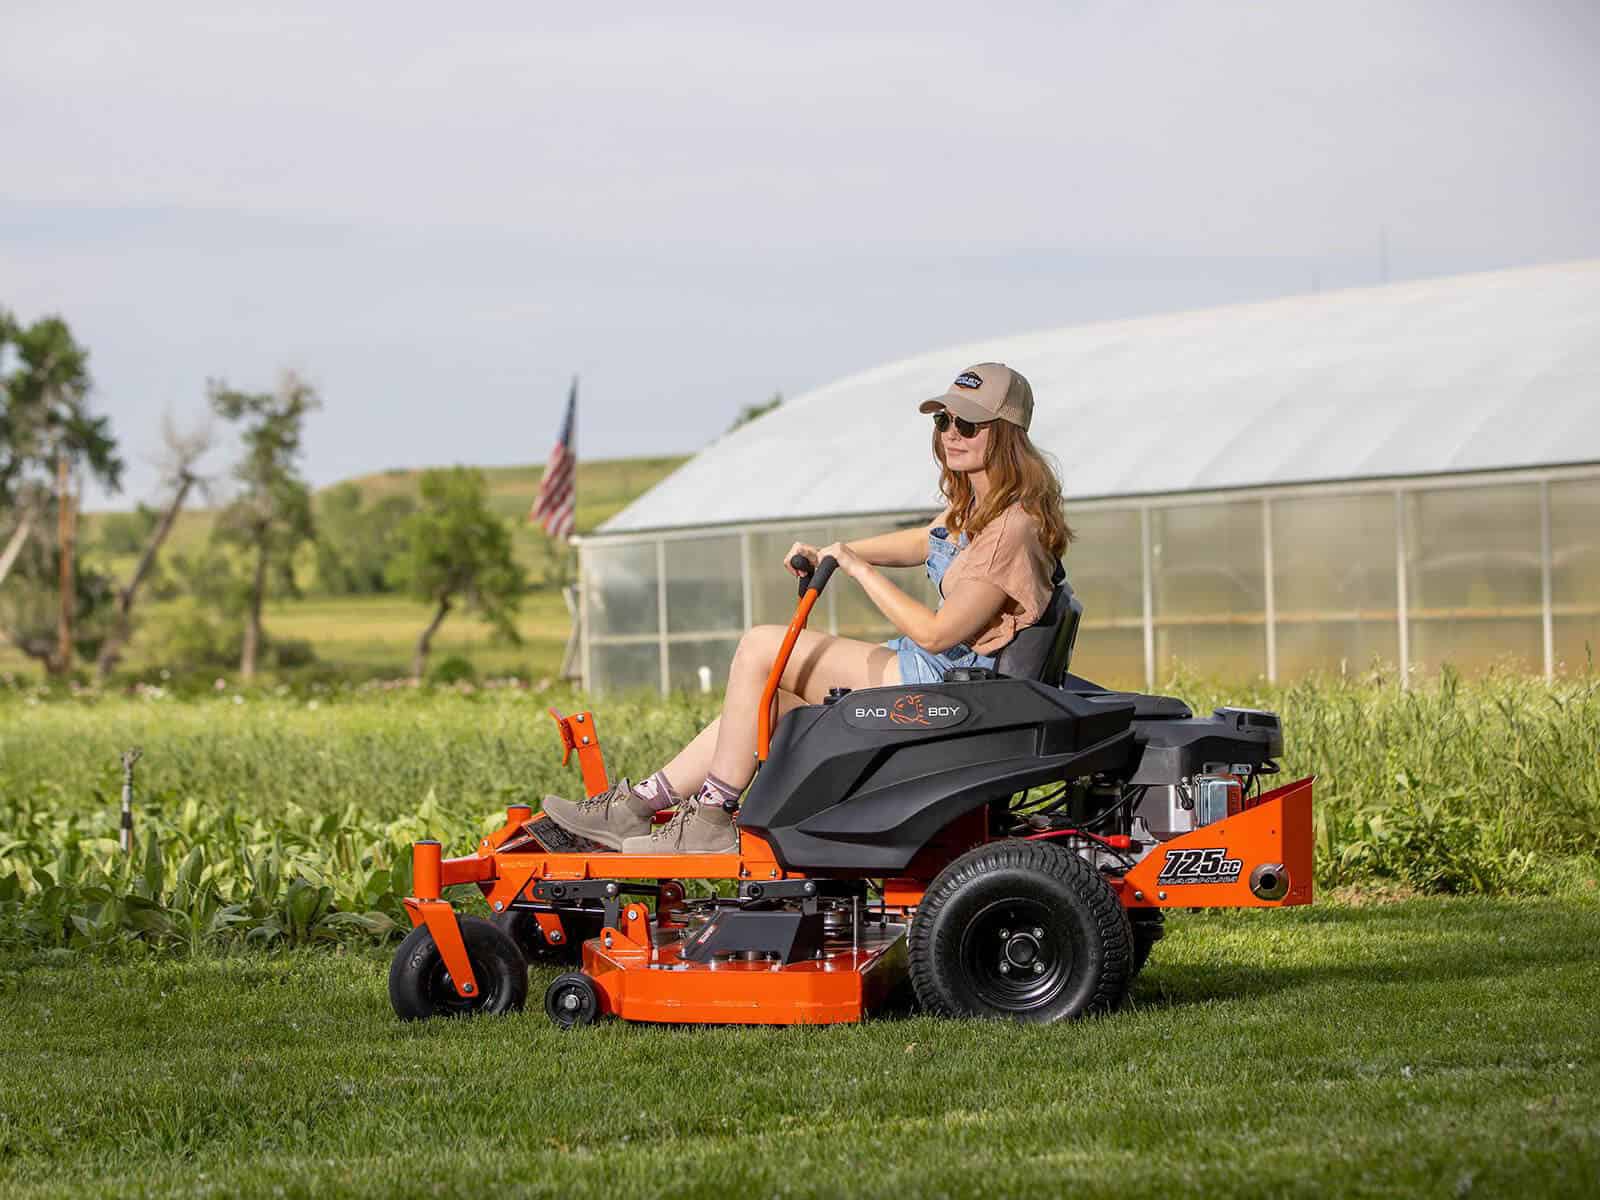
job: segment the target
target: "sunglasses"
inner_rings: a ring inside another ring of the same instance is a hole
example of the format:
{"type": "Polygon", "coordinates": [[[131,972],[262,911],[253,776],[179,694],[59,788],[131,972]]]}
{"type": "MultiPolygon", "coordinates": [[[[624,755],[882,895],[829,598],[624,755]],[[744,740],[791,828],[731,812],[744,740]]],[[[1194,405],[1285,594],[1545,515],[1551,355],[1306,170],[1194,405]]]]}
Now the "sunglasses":
{"type": "Polygon", "coordinates": [[[941,409],[932,414],[935,430],[941,434],[947,431],[953,422],[959,435],[965,439],[971,439],[977,436],[980,430],[987,428],[993,422],[980,422],[976,423],[954,415],[947,410],[941,409]]]}

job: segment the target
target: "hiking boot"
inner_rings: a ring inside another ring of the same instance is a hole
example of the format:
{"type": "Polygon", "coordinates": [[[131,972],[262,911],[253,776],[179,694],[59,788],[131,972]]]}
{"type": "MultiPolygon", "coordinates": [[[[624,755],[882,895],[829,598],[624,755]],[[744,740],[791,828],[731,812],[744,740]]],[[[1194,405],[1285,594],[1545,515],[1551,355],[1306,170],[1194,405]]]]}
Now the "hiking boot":
{"type": "Polygon", "coordinates": [[[739,835],[732,811],[715,805],[706,805],[692,798],[683,802],[669,822],[656,826],[643,836],[632,836],[624,840],[621,847],[622,853],[651,855],[689,853],[737,854],[739,850],[739,835]]]}
{"type": "Polygon", "coordinates": [[[653,812],[648,803],[635,796],[628,777],[622,777],[605,792],[574,803],[556,796],[545,796],[542,811],[562,828],[573,834],[586,838],[614,850],[619,850],[624,840],[646,834],[650,831],[653,812]]]}

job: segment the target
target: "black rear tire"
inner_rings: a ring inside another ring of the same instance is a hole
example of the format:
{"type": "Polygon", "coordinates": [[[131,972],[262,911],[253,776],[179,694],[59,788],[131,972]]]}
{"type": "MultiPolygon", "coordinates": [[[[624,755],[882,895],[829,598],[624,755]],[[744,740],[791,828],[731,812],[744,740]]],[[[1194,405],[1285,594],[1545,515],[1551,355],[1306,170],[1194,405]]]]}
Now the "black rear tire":
{"type": "Polygon", "coordinates": [[[580,972],[559,975],[547,988],[544,1000],[545,1012],[559,1028],[567,1029],[595,1024],[600,1014],[599,990],[590,977],[580,972]]]}
{"type": "Polygon", "coordinates": [[[597,910],[562,910],[559,914],[562,920],[563,942],[554,945],[547,940],[533,911],[515,908],[491,917],[492,922],[508,934],[521,951],[529,964],[575,964],[580,961],[583,942],[600,934],[604,922],[603,913],[597,910]]]}
{"type": "Polygon", "coordinates": [[[1165,921],[1163,911],[1156,909],[1130,909],[1128,913],[1131,925],[1133,940],[1133,971],[1135,975],[1144,969],[1155,943],[1163,938],[1165,921]]]}
{"type": "Polygon", "coordinates": [[[1050,844],[1017,840],[991,843],[971,850],[950,864],[932,883],[918,908],[909,937],[910,973],[919,1003],[929,1012],[950,1017],[987,1017],[1046,1023],[1112,1009],[1124,999],[1133,974],[1133,939],[1128,917],[1114,893],[1097,872],[1075,854],[1050,844]]]}
{"type": "Polygon", "coordinates": [[[457,919],[479,993],[474,997],[459,996],[428,926],[416,926],[395,952],[389,976],[389,994],[394,1011],[403,1020],[417,1020],[431,1017],[505,1013],[523,1008],[528,987],[527,962],[509,935],[485,919],[470,916],[457,919]]]}

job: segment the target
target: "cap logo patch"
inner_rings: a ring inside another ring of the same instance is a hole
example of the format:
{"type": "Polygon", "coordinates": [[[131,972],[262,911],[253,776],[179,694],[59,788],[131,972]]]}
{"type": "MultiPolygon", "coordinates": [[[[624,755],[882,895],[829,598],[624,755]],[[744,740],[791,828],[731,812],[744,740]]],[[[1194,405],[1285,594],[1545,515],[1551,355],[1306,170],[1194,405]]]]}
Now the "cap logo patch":
{"type": "Polygon", "coordinates": [[[969,371],[962,374],[955,379],[953,386],[968,389],[979,389],[983,384],[982,378],[974,372],[969,371]]]}

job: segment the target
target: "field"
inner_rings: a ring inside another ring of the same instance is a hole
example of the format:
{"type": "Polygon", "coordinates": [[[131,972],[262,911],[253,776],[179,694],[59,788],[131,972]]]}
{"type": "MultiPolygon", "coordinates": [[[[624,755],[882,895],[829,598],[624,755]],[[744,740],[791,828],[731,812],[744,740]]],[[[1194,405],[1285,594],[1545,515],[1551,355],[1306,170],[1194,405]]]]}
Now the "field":
{"type": "MultiPolygon", "coordinates": [[[[264,620],[269,636],[308,641],[327,672],[339,669],[356,676],[402,675],[408,672],[414,642],[431,617],[431,607],[401,595],[317,596],[308,553],[301,575],[311,593],[306,599],[269,601],[264,620]]],[[[571,621],[557,588],[536,588],[524,596],[518,627],[524,643],[517,647],[492,640],[489,629],[466,613],[453,614],[434,639],[434,663],[454,655],[467,657],[481,675],[515,674],[536,680],[557,675],[571,621]]],[[[683,458],[663,457],[583,462],[578,469],[577,532],[591,531],[681,464],[683,458]]],[[[524,520],[543,473],[543,467],[484,468],[491,508],[512,526],[514,552],[524,565],[533,566],[549,555],[549,543],[540,529],[524,520]]],[[[152,650],[153,632],[183,616],[182,604],[153,602],[140,605],[141,635],[132,643],[126,665],[133,672],[164,666],[152,650]]],[[[183,512],[162,554],[194,554],[207,540],[214,518],[212,511],[197,509],[183,512]]],[[[367,503],[395,494],[416,495],[420,471],[394,470],[354,479],[367,503]]],[[[40,668],[0,638],[0,674],[36,675],[40,668]]],[[[133,566],[133,556],[101,556],[98,561],[120,581],[133,566]]],[[[81,537],[92,553],[105,513],[87,513],[81,537]]]]}
{"type": "MultiPolygon", "coordinates": [[[[898,1014],[854,1028],[773,1031],[607,1027],[560,1036],[538,1011],[493,1020],[400,1027],[383,992],[411,839],[432,832],[459,849],[505,805],[572,788],[543,706],[585,707],[582,696],[520,688],[399,689],[288,685],[181,699],[155,688],[131,697],[0,688],[0,1194],[454,1195],[468,1188],[534,1195],[727,1194],[1112,1195],[1136,1187],[1166,1194],[1587,1195],[1600,1186],[1600,970],[1592,950],[1600,934],[1600,682],[1545,684],[1505,676],[1465,685],[1449,676],[1426,690],[1340,681],[1224,693],[1192,679],[1174,687],[1200,707],[1225,700],[1277,708],[1290,731],[1285,772],[1318,774],[1320,904],[1302,911],[1176,916],[1125,1010],[1078,1025],[1026,1030],[898,1014]],[[116,849],[117,753],[141,745],[137,854],[116,849]]],[[[714,711],[709,697],[607,701],[599,725],[612,772],[646,772],[714,711]]],[[[536,969],[533,997],[554,972],[536,969]]]]}

